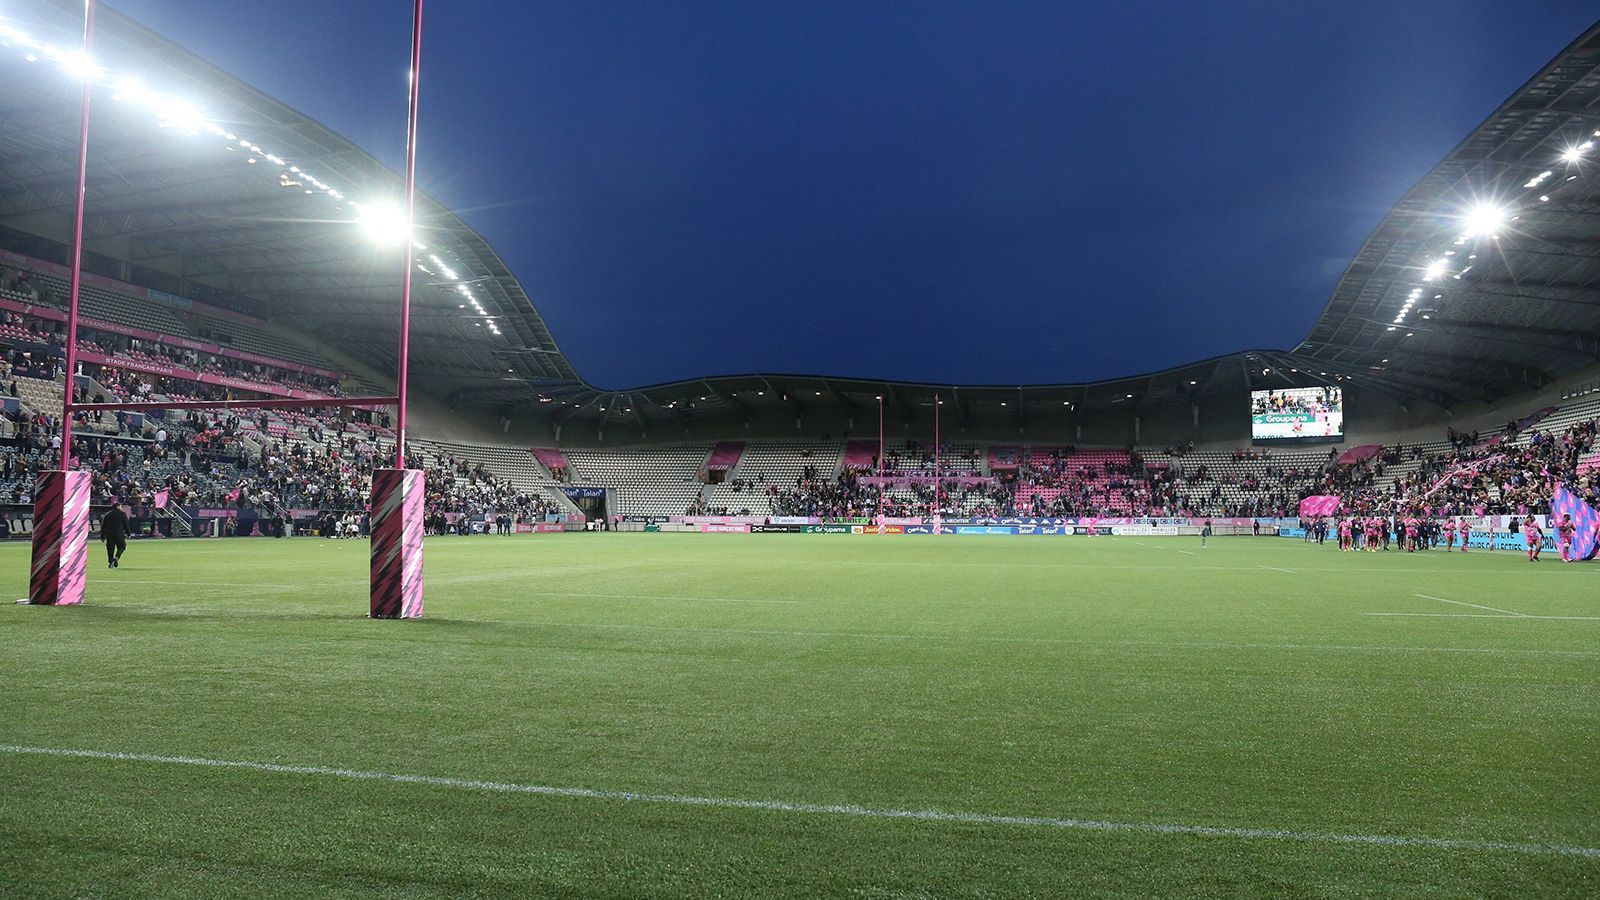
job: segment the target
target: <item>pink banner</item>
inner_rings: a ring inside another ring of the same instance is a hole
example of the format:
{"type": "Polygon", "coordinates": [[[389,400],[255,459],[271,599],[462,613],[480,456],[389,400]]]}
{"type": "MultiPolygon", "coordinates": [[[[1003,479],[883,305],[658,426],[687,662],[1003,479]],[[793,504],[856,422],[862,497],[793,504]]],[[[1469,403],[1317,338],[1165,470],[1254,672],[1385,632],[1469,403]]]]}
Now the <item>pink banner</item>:
{"type": "Polygon", "coordinates": [[[142,359],[135,359],[119,356],[110,356],[92,351],[80,350],[78,356],[80,361],[209,384],[231,387],[271,396],[305,399],[334,399],[329,395],[286,388],[233,377],[199,372],[171,364],[142,359]]]}
{"type": "Polygon", "coordinates": [[[1351,465],[1377,456],[1381,449],[1381,444],[1369,444],[1350,448],[1337,458],[1337,463],[1343,465],[1351,465]]]}
{"type": "Polygon", "coordinates": [[[749,533],[751,529],[751,525],[717,524],[701,524],[698,529],[703,533],[749,533]]]}
{"type": "Polygon", "coordinates": [[[567,468],[567,463],[561,451],[555,449],[534,447],[529,450],[537,460],[547,468],[553,470],[567,468]]]}
{"type": "Polygon", "coordinates": [[[706,465],[706,470],[727,470],[733,468],[738,462],[742,455],[745,445],[743,441],[725,441],[716,443],[706,465]]]}
{"type": "Polygon", "coordinates": [[[155,509],[166,509],[168,505],[170,494],[169,490],[164,489],[156,492],[153,496],[153,501],[155,509]]]}
{"type": "MultiPolygon", "coordinates": [[[[860,485],[871,487],[902,487],[914,484],[919,485],[932,485],[936,479],[933,475],[909,474],[881,476],[867,476],[859,479],[860,485]]],[[[990,486],[994,482],[993,478],[981,476],[959,475],[945,475],[942,480],[945,485],[954,484],[962,488],[990,486]]]]}
{"type": "Polygon", "coordinates": [[[871,467],[873,458],[878,453],[879,447],[877,441],[855,440],[847,441],[846,447],[841,463],[844,469],[865,469],[871,467]]]}
{"type": "Polygon", "coordinates": [[[1304,498],[1300,503],[1299,512],[1301,517],[1308,518],[1334,515],[1338,513],[1341,503],[1341,497],[1330,495],[1317,495],[1304,498]]]}

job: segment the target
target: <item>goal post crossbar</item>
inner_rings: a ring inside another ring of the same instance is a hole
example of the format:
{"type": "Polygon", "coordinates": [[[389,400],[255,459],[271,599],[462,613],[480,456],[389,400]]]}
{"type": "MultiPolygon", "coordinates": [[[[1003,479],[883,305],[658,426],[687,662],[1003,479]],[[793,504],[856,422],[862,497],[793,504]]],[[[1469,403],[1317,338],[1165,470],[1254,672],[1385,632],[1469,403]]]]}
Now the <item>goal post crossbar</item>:
{"type": "Polygon", "coordinates": [[[123,411],[203,409],[249,409],[398,406],[399,397],[385,397],[289,398],[279,398],[256,400],[229,400],[144,401],[89,403],[68,403],[65,408],[67,416],[80,411],[123,411]]]}

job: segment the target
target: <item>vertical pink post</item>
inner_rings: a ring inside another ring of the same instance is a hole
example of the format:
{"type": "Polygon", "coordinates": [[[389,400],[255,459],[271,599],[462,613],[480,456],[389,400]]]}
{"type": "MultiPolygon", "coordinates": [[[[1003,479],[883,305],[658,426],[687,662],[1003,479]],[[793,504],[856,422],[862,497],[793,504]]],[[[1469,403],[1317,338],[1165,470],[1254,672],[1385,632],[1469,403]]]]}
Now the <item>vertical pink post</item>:
{"type": "Polygon", "coordinates": [[[408,108],[405,183],[405,204],[406,216],[402,302],[398,355],[396,435],[396,469],[406,468],[405,447],[409,369],[409,334],[414,248],[416,165],[420,88],[420,65],[423,0],[414,0],[408,108]]]}
{"type": "Polygon", "coordinates": [[[414,242],[417,138],[418,128],[423,0],[414,0],[408,105],[405,186],[406,225],[397,371],[395,468],[373,471],[370,526],[371,558],[370,618],[396,619],[421,617],[423,610],[423,555],[425,476],[422,470],[406,468],[406,443],[409,360],[409,334],[414,242]]]}
{"type": "Polygon", "coordinates": [[[86,557],[89,528],[90,481],[88,473],[70,471],[72,456],[72,426],[77,355],[77,331],[81,280],[89,129],[93,71],[92,61],[96,0],[86,0],[82,50],[86,62],[81,97],[75,209],[73,232],[60,442],[60,470],[41,472],[35,488],[34,525],[29,603],[44,605],[77,605],[83,602],[87,563],[86,557]]]}
{"type": "Polygon", "coordinates": [[[935,419],[934,440],[935,444],[934,465],[935,488],[934,493],[932,523],[934,535],[940,533],[940,503],[942,487],[942,473],[940,457],[940,418],[942,403],[940,396],[935,394],[935,419]]]}
{"type": "Polygon", "coordinates": [[[884,487],[883,482],[885,453],[884,408],[883,397],[880,393],[877,398],[878,402],[879,422],[879,452],[877,456],[877,474],[879,478],[877,511],[878,515],[877,524],[881,532],[884,525],[885,512],[884,507],[884,487]]]}

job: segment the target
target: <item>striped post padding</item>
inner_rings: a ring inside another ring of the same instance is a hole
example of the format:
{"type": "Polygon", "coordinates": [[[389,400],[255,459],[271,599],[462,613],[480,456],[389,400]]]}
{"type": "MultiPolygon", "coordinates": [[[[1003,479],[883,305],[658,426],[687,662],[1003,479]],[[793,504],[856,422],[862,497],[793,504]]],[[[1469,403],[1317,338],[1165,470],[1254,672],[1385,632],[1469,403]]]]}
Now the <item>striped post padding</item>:
{"type": "Polygon", "coordinates": [[[423,614],[423,547],[425,480],[423,471],[408,469],[377,469],[373,472],[371,516],[371,584],[370,617],[375,618],[417,618],[423,614]]]}
{"type": "Polygon", "coordinates": [[[40,605],[76,605],[84,602],[91,491],[90,472],[51,470],[39,473],[36,491],[29,602],[40,605]]]}

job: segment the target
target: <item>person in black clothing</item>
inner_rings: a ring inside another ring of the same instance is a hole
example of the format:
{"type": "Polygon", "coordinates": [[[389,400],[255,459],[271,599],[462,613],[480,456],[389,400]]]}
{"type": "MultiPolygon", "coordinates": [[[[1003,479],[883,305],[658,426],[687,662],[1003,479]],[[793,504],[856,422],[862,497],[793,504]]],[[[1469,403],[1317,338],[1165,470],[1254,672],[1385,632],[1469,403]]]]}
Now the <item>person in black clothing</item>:
{"type": "Polygon", "coordinates": [[[108,568],[117,568],[121,557],[126,548],[129,519],[120,506],[114,506],[103,516],[101,524],[101,537],[106,546],[108,558],[108,568]]]}

